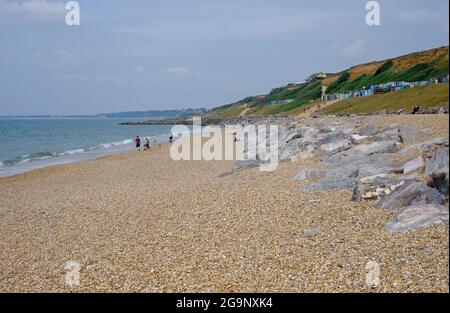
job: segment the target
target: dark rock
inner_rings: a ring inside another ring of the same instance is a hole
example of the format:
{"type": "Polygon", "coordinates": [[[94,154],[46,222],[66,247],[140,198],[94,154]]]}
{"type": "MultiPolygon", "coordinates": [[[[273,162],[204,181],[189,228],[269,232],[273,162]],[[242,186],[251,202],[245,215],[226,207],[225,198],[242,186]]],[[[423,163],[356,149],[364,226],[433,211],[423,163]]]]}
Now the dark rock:
{"type": "Polygon", "coordinates": [[[426,161],[425,173],[424,174],[428,179],[428,183],[435,188],[442,194],[446,196],[449,194],[449,148],[437,148],[426,161]]]}
{"type": "Polygon", "coordinates": [[[376,207],[384,209],[393,210],[413,205],[427,204],[431,204],[442,205],[443,201],[442,196],[434,189],[421,182],[415,181],[407,181],[399,187],[389,194],[382,198],[377,202],[376,207]]]}

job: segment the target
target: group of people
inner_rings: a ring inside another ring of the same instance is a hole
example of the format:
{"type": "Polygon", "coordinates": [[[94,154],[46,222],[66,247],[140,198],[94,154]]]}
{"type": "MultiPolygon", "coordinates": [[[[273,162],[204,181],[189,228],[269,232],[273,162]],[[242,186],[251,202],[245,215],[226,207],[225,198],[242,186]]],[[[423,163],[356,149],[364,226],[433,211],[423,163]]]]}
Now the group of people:
{"type": "MultiPolygon", "coordinates": [[[[141,140],[140,136],[136,136],[135,141],[136,149],[139,151],[141,151],[141,140]]],[[[150,140],[147,136],[145,139],[145,144],[143,145],[144,149],[144,151],[150,149],[150,140]]],[[[153,141],[154,141],[155,145],[158,144],[158,140],[156,138],[152,137],[153,141]]]]}
{"type": "MultiPolygon", "coordinates": [[[[135,141],[136,149],[139,151],[141,151],[141,140],[140,136],[136,136],[135,141]]],[[[144,151],[147,150],[149,150],[151,145],[150,140],[147,136],[145,139],[145,144],[143,145],[144,149],[144,151]]],[[[157,138],[155,137],[151,137],[153,146],[159,145],[159,142],[157,138]]],[[[173,136],[174,135],[170,134],[169,139],[169,143],[172,143],[173,141],[173,136]]]]}

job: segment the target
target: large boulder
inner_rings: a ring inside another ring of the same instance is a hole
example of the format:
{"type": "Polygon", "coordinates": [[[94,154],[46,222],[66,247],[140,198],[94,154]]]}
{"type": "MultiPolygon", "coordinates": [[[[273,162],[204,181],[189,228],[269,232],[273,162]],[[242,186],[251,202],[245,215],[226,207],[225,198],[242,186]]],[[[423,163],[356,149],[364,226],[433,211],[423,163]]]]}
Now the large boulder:
{"type": "Polygon", "coordinates": [[[375,141],[390,141],[401,142],[401,139],[399,135],[399,128],[393,128],[385,131],[376,135],[374,138],[375,141]]]}
{"type": "Polygon", "coordinates": [[[300,189],[300,191],[305,192],[324,190],[335,190],[351,188],[356,184],[355,180],[351,178],[347,178],[347,179],[336,180],[319,182],[320,183],[315,183],[306,185],[300,189]]]}
{"type": "Polygon", "coordinates": [[[392,192],[383,197],[376,203],[376,207],[389,210],[393,210],[413,205],[419,205],[430,204],[443,205],[443,198],[437,190],[432,188],[421,182],[417,181],[407,181],[392,192]]]}
{"type": "Polygon", "coordinates": [[[400,154],[408,154],[417,149],[421,150],[422,152],[427,151],[433,146],[437,146],[448,147],[449,145],[449,138],[442,137],[438,138],[437,138],[408,146],[399,151],[400,154]]]}
{"type": "Polygon", "coordinates": [[[448,222],[449,217],[449,213],[448,209],[442,206],[433,204],[427,204],[425,205],[418,205],[406,207],[401,210],[395,218],[395,219],[387,223],[385,227],[385,230],[392,233],[395,232],[404,232],[412,229],[426,227],[430,225],[437,224],[447,221],[448,222]]]}
{"type": "MultiPolygon", "coordinates": [[[[353,190],[352,201],[371,200],[379,199],[384,196],[388,195],[401,186],[406,182],[402,181],[383,176],[377,176],[370,179],[369,182],[365,183],[360,182],[360,183],[354,186],[353,190]]],[[[365,179],[366,182],[369,179],[365,179]]]]}
{"type": "Polygon", "coordinates": [[[424,174],[428,179],[428,184],[434,187],[442,194],[447,196],[449,193],[449,148],[436,148],[431,154],[426,161],[425,173],[424,174]]]}
{"type": "Polygon", "coordinates": [[[336,131],[338,132],[331,132],[321,136],[318,139],[318,146],[321,146],[326,144],[340,142],[344,140],[347,136],[344,132],[340,131],[336,131]]]}
{"type": "Polygon", "coordinates": [[[382,127],[373,125],[374,124],[370,124],[361,128],[360,127],[358,134],[361,136],[372,136],[377,134],[383,130],[383,128],[382,127]]]}
{"type": "Polygon", "coordinates": [[[331,168],[325,169],[311,168],[307,168],[300,170],[298,174],[295,176],[294,180],[303,181],[301,180],[322,178],[323,181],[339,180],[347,178],[354,178],[358,176],[358,170],[354,168],[346,167],[340,168],[331,168]]]}
{"type": "Polygon", "coordinates": [[[346,139],[343,139],[343,140],[336,142],[329,143],[323,144],[320,146],[320,150],[324,151],[329,152],[335,151],[342,148],[346,148],[350,145],[350,141],[346,139]]]}
{"type": "Polygon", "coordinates": [[[399,151],[398,144],[394,141],[384,141],[380,142],[373,142],[368,144],[360,145],[354,147],[350,149],[336,153],[331,153],[324,156],[322,160],[326,162],[335,162],[346,158],[353,157],[370,156],[376,154],[394,153],[399,151]]]}
{"type": "Polygon", "coordinates": [[[402,173],[403,169],[398,163],[392,155],[388,154],[375,154],[377,155],[365,156],[354,156],[336,160],[328,160],[332,167],[335,168],[345,169],[348,171],[354,170],[358,170],[358,177],[364,177],[382,174],[393,174],[402,173]]]}
{"type": "Polygon", "coordinates": [[[398,134],[402,143],[407,144],[411,144],[420,140],[425,134],[426,133],[416,127],[404,126],[403,125],[398,127],[398,134]]]}
{"type": "Polygon", "coordinates": [[[424,166],[425,165],[421,156],[407,162],[403,165],[403,170],[404,174],[408,174],[419,170],[423,168],[424,166]]]}

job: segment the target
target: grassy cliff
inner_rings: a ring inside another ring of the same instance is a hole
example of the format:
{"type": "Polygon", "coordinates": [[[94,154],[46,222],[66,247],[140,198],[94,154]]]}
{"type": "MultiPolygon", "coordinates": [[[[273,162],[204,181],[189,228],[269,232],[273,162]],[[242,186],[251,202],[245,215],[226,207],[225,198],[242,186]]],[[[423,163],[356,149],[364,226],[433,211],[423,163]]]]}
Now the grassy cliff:
{"type": "MultiPolygon", "coordinates": [[[[449,60],[448,46],[434,49],[413,53],[395,58],[358,65],[334,74],[330,74],[324,79],[313,79],[301,84],[284,86],[272,89],[267,95],[259,96],[251,96],[236,102],[216,108],[206,113],[205,116],[210,117],[228,118],[248,116],[268,116],[280,114],[288,114],[292,109],[296,111],[321,98],[322,88],[326,88],[326,93],[330,94],[335,93],[360,89],[365,86],[384,83],[391,81],[420,81],[448,74],[449,60]],[[281,105],[270,105],[271,101],[293,99],[292,103],[281,105]]],[[[445,91],[448,98],[448,84],[447,87],[440,86],[410,90],[387,95],[356,99],[351,99],[349,103],[354,110],[360,112],[374,112],[383,109],[408,108],[415,103],[424,107],[441,105],[444,101],[445,91]],[[413,97],[417,97],[416,102],[413,97]]],[[[338,106],[333,106],[333,110],[339,111],[338,106]]]]}
{"type": "Polygon", "coordinates": [[[323,109],[322,112],[329,114],[337,114],[346,112],[351,113],[375,113],[384,110],[388,110],[393,111],[403,109],[410,111],[417,105],[422,108],[439,107],[449,107],[449,84],[443,84],[441,85],[431,85],[413,88],[402,91],[377,95],[366,97],[354,98],[337,102],[323,109]]]}

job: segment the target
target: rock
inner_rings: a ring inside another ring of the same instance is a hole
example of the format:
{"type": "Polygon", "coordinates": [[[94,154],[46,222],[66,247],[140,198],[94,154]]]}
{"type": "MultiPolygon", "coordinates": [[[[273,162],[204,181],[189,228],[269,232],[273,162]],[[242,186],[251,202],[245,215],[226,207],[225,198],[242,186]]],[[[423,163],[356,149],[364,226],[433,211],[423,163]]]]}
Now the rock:
{"type": "Polygon", "coordinates": [[[396,142],[394,141],[386,141],[382,142],[375,142],[368,144],[355,147],[354,150],[361,153],[365,155],[369,155],[385,153],[394,153],[399,151],[399,149],[396,142]]]}
{"type": "Polygon", "coordinates": [[[330,181],[326,181],[317,183],[309,184],[300,189],[303,192],[315,191],[324,190],[334,190],[352,188],[356,183],[357,182],[353,179],[349,178],[346,179],[330,181]]]}
{"type": "Polygon", "coordinates": [[[294,180],[299,180],[299,181],[307,179],[311,179],[322,178],[322,181],[340,180],[347,178],[353,178],[358,176],[358,170],[353,168],[345,167],[343,168],[331,168],[325,169],[309,168],[303,169],[295,176],[294,180]]]}
{"type": "Polygon", "coordinates": [[[396,209],[413,205],[427,204],[431,204],[442,205],[443,200],[440,194],[434,189],[421,182],[415,181],[407,181],[399,187],[394,191],[382,198],[376,203],[376,207],[389,210],[394,210],[396,209]]]}
{"type": "Polygon", "coordinates": [[[425,171],[424,175],[428,178],[428,183],[438,190],[442,194],[447,196],[449,193],[449,148],[438,148],[432,153],[431,157],[426,160],[426,164],[425,171]]]}
{"type": "Polygon", "coordinates": [[[299,172],[294,178],[294,180],[300,181],[308,179],[321,177],[324,173],[325,171],[321,169],[313,168],[307,168],[299,171],[299,172]]]}
{"type": "Polygon", "coordinates": [[[372,136],[382,131],[382,128],[378,126],[375,126],[371,124],[367,125],[367,126],[360,128],[358,134],[361,136],[372,136]]]}
{"type": "Polygon", "coordinates": [[[420,181],[421,179],[421,178],[418,172],[413,172],[408,174],[399,176],[399,177],[396,179],[405,181],[408,180],[415,180],[420,181]]]}
{"type": "Polygon", "coordinates": [[[246,169],[256,167],[264,163],[263,161],[259,160],[243,160],[241,161],[236,161],[232,169],[227,170],[216,176],[215,178],[221,178],[235,173],[246,169]]]}
{"type": "Polygon", "coordinates": [[[390,141],[401,142],[401,139],[399,135],[399,128],[396,127],[385,131],[375,136],[374,139],[376,141],[390,141]]]}
{"type": "Polygon", "coordinates": [[[345,139],[334,143],[330,143],[324,144],[320,146],[320,149],[327,152],[331,152],[341,148],[346,148],[349,146],[350,142],[349,140],[345,139]]]}
{"type": "Polygon", "coordinates": [[[370,156],[375,154],[394,153],[399,151],[399,149],[396,142],[392,141],[385,141],[381,142],[374,142],[369,144],[361,145],[352,148],[347,150],[336,153],[332,153],[328,154],[322,158],[323,161],[328,162],[335,162],[342,159],[350,157],[370,156]]]}
{"type": "Polygon", "coordinates": [[[336,132],[331,132],[321,136],[317,142],[318,146],[320,146],[331,143],[335,143],[343,141],[347,137],[344,132],[340,131],[336,132]]]}
{"type": "Polygon", "coordinates": [[[314,154],[310,152],[306,151],[305,152],[301,152],[292,157],[291,160],[293,162],[297,162],[301,160],[305,160],[314,157],[314,154]]]}
{"type": "Polygon", "coordinates": [[[368,138],[370,137],[366,136],[362,136],[358,134],[355,134],[351,136],[351,141],[355,144],[359,144],[363,142],[368,138]]]}
{"type": "Polygon", "coordinates": [[[358,181],[363,184],[367,184],[374,183],[377,179],[378,178],[390,178],[390,176],[389,174],[385,174],[381,173],[383,174],[372,175],[372,176],[363,177],[358,181]]]}
{"type": "Polygon", "coordinates": [[[403,232],[407,231],[411,229],[427,227],[427,226],[441,223],[449,220],[449,213],[448,209],[442,206],[433,204],[428,204],[426,205],[421,205],[411,206],[403,208],[399,214],[395,218],[395,219],[387,223],[385,227],[385,230],[392,233],[397,232],[403,232]]]}
{"type": "Polygon", "coordinates": [[[371,183],[365,184],[359,184],[354,186],[353,190],[352,201],[357,201],[378,199],[383,196],[388,195],[401,186],[406,182],[404,181],[400,181],[388,178],[378,176],[377,178],[373,179],[371,183]]]}
{"type": "Polygon", "coordinates": [[[401,141],[405,144],[410,144],[416,142],[422,137],[426,134],[425,133],[419,129],[407,126],[400,126],[398,130],[398,133],[401,141]]]}
{"type": "Polygon", "coordinates": [[[349,157],[335,161],[330,163],[333,168],[338,168],[342,169],[346,168],[347,171],[354,170],[358,170],[358,176],[361,177],[374,176],[372,175],[384,174],[403,173],[403,169],[393,157],[392,155],[386,154],[375,154],[377,155],[365,156],[357,156],[349,157]]]}
{"type": "Polygon", "coordinates": [[[303,237],[308,238],[309,238],[313,237],[317,235],[317,231],[316,230],[311,228],[312,229],[308,229],[304,231],[303,236],[303,237]]]}
{"type": "Polygon", "coordinates": [[[300,148],[298,142],[294,141],[292,141],[280,151],[279,159],[283,162],[289,161],[291,160],[293,156],[297,155],[300,151],[300,148]]]}
{"type": "Polygon", "coordinates": [[[419,170],[423,168],[424,166],[425,165],[421,156],[407,162],[403,165],[403,170],[404,174],[408,174],[419,170]]]}
{"type": "Polygon", "coordinates": [[[436,146],[434,145],[440,146],[444,146],[448,147],[449,145],[449,139],[444,137],[440,137],[442,138],[438,138],[423,142],[411,145],[400,150],[399,153],[403,155],[411,152],[417,149],[422,150],[420,151],[425,151],[429,150],[431,146],[436,146]]]}

